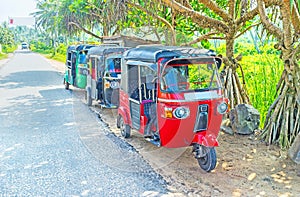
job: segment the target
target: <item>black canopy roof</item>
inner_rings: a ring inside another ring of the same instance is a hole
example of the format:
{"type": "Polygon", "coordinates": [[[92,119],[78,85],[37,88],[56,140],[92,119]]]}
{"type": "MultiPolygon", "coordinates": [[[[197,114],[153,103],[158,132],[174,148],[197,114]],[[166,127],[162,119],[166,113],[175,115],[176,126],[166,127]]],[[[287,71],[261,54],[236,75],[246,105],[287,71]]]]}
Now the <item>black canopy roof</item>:
{"type": "Polygon", "coordinates": [[[69,52],[76,49],[76,46],[74,45],[70,45],[69,47],[68,45],[67,51],[69,52]]]}
{"type": "Polygon", "coordinates": [[[155,46],[151,45],[147,46],[146,45],[144,46],[140,46],[136,48],[131,49],[124,53],[124,59],[126,60],[130,60],[153,63],[156,62],[160,58],[170,58],[189,57],[197,57],[210,56],[214,56],[216,55],[214,51],[205,49],[200,49],[189,47],[167,46],[155,46]]]}
{"type": "Polygon", "coordinates": [[[118,52],[123,52],[128,49],[130,48],[124,47],[120,47],[112,45],[99,45],[101,46],[94,47],[89,50],[87,55],[89,56],[92,55],[100,55],[98,56],[102,55],[118,52]]]}
{"type": "Polygon", "coordinates": [[[91,49],[89,48],[95,47],[95,45],[83,44],[81,45],[77,45],[76,48],[77,51],[86,50],[91,49]]]}
{"type": "Polygon", "coordinates": [[[156,61],[160,58],[170,58],[179,57],[181,54],[177,52],[171,50],[163,46],[142,46],[135,48],[131,49],[124,53],[124,59],[127,60],[133,60],[147,62],[158,62],[156,61]]]}

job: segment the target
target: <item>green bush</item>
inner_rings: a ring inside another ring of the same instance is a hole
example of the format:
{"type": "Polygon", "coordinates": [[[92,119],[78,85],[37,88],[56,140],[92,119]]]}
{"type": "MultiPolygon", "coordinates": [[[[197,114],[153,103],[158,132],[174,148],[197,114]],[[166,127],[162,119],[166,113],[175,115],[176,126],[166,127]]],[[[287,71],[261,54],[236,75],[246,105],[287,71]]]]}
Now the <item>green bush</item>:
{"type": "MultiPolygon", "coordinates": [[[[242,66],[244,73],[247,92],[250,99],[251,104],[260,112],[261,118],[261,127],[263,126],[266,116],[268,109],[274,101],[277,96],[276,91],[276,86],[281,76],[283,69],[283,64],[281,60],[278,55],[274,54],[269,54],[263,53],[265,54],[258,54],[254,55],[244,56],[240,63],[242,66]]],[[[241,77],[241,73],[239,72],[239,73],[241,77]]]]}
{"type": "Polygon", "coordinates": [[[30,46],[32,51],[40,53],[45,54],[53,53],[53,48],[45,43],[40,41],[34,41],[30,43],[30,46]]]}
{"type": "Polygon", "coordinates": [[[0,60],[3,59],[7,58],[9,56],[7,54],[1,53],[0,54],[0,60]]]}
{"type": "Polygon", "coordinates": [[[17,49],[17,45],[2,45],[2,52],[5,53],[12,53],[17,49]]]}
{"type": "Polygon", "coordinates": [[[67,50],[67,46],[64,44],[60,43],[56,50],[56,54],[66,55],[67,50]]]}

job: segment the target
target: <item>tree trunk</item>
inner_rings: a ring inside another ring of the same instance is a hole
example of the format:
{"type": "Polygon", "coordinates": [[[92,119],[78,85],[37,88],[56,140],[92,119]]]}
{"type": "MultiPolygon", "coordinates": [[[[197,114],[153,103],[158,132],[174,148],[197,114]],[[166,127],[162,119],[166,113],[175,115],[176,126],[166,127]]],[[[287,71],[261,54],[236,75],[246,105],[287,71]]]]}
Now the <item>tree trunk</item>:
{"type": "MultiPolygon", "coordinates": [[[[225,97],[229,98],[230,104],[230,105],[233,109],[236,105],[244,103],[247,104],[249,103],[249,99],[246,93],[245,87],[245,83],[241,84],[240,79],[237,72],[237,68],[240,68],[242,73],[244,73],[243,72],[242,68],[238,62],[241,59],[237,58],[234,58],[234,37],[232,36],[227,36],[226,43],[226,56],[227,57],[223,58],[225,66],[224,68],[225,74],[225,79],[223,80],[224,84],[225,92],[224,90],[225,97]]],[[[244,81],[243,74],[242,75],[242,79],[244,83],[244,81]]]]}
{"type": "MultiPolygon", "coordinates": [[[[300,47],[299,43],[293,41],[291,14],[290,0],[284,0],[280,6],[280,11],[282,19],[282,33],[277,33],[275,32],[276,28],[270,28],[276,33],[273,34],[278,36],[279,43],[276,48],[282,51],[281,56],[284,62],[284,70],[280,80],[277,85],[277,90],[278,96],[269,109],[268,112],[261,137],[269,143],[278,143],[282,149],[290,148],[300,131],[300,71],[298,61],[299,61],[298,57],[300,52],[300,47]]],[[[262,9],[264,4],[260,1],[257,3],[260,7],[260,14],[264,17],[262,21],[266,28],[270,27],[274,24],[269,23],[265,18],[265,14],[262,9]]]]}
{"type": "Polygon", "coordinates": [[[299,66],[294,59],[289,59],[285,61],[285,68],[282,74],[282,80],[280,80],[277,86],[278,88],[278,98],[274,101],[273,105],[269,108],[264,127],[263,131],[261,135],[263,139],[267,141],[269,144],[274,143],[279,143],[281,148],[287,148],[291,146],[295,138],[300,131],[300,73],[299,66]]]}

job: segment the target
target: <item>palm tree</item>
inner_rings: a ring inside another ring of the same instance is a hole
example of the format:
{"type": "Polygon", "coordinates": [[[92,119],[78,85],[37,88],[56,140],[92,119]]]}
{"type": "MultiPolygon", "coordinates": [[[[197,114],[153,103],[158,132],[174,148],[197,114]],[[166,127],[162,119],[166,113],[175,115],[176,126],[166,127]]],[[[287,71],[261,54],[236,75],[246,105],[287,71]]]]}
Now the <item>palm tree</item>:
{"type": "Polygon", "coordinates": [[[58,8],[60,4],[58,0],[39,0],[37,3],[37,7],[38,11],[34,12],[33,15],[36,19],[36,25],[39,29],[42,32],[46,32],[49,37],[47,38],[51,40],[53,48],[57,47],[56,46],[56,39],[58,36],[59,32],[61,28],[60,22],[60,18],[58,14],[58,8]]]}

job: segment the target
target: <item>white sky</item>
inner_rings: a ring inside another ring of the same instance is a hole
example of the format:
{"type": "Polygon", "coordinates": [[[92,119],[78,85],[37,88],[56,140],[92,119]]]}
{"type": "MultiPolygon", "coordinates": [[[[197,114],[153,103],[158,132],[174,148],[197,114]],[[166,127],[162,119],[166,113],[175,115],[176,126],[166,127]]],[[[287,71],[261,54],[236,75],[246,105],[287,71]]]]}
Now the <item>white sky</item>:
{"type": "Polygon", "coordinates": [[[8,22],[8,18],[11,17],[26,17],[30,16],[30,13],[34,12],[36,7],[36,0],[0,0],[0,24],[4,22],[4,21],[8,22]]]}

